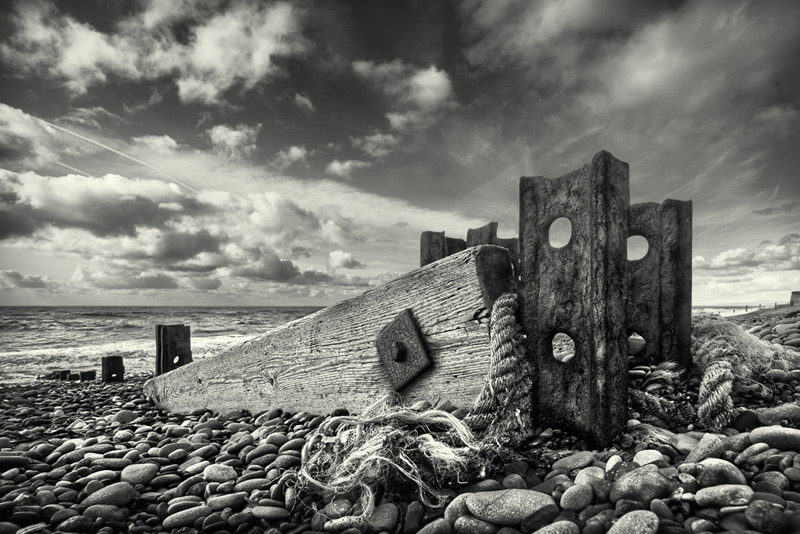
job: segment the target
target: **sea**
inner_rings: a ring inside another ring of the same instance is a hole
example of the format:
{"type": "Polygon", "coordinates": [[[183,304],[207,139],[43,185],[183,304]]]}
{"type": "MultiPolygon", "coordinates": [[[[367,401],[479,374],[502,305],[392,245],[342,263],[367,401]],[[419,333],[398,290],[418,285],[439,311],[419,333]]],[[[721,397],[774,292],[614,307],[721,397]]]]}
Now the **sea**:
{"type": "Polygon", "coordinates": [[[123,355],[126,374],[140,374],[153,373],[155,369],[155,329],[158,324],[184,324],[190,327],[193,360],[209,358],[282,325],[317,311],[320,307],[0,307],[0,383],[19,383],[31,381],[52,371],[69,370],[74,373],[96,369],[99,379],[102,356],[123,355]]]}
{"type": "MultiPolygon", "coordinates": [[[[184,324],[190,327],[193,360],[209,358],[246,341],[264,334],[281,325],[318,311],[320,307],[0,307],[0,383],[28,382],[53,371],[69,370],[73,373],[96,369],[99,378],[102,356],[123,355],[126,374],[147,374],[155,371],[155,327],[159,324],[184,324]]],[[[745,313],[745,306],[696,306],[692,313],[714,313],[723,316],[745,313]]],[[[752,311],[758,307],[749,306],[746,311],[752,311]]]]}

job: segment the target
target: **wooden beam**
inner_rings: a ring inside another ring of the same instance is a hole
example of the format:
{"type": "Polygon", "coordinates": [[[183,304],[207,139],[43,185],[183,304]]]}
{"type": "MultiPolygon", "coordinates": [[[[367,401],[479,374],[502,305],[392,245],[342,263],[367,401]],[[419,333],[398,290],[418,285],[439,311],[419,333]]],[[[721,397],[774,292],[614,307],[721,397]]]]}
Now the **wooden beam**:
{"type": "Polygon", "coordinates": [[[198,409],[209,409],[222,412],[237,409],[246,409],[253,413],[272,408],[326,414],[339,406],[358,412],[392,390],[388,375],[378,359],[376,340],[377,333],[405,309],[410,309],[433,365],[400,391],[405,402],[448,400],[459,406],[470,407],[483,386],[490,361],[488,327],[485,316],[496,298],[513,287],[510,258],[507,249],[495,246],[481,246],[466,250],[414,271],[363,294],[282,326],[260,337],[212,358],[196,361],[154,378],[145,384],[144,391],[158,406],[172,412],[186,413],[198,409]]]}

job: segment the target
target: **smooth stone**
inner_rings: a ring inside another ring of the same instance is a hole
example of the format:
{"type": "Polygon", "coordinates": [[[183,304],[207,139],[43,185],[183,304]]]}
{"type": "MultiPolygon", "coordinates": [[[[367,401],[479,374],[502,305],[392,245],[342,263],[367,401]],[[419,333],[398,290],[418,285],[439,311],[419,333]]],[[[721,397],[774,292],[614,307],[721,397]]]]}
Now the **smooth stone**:
{"type": "Polygon", "coordinates": [[[254,506],[251,511],[254,517],[261,519],[274,520],[283,519],[288,517],[291,515],[289,511],[284,508],[273,506],[254,506]]]}
{"type": "Polygon", "coordinates": [[[485,521],[499,525],[519,525],[525,518],[544,506],[556,503],[551,496],[533,490],[517,489],[507,489],[495,491],[476,493],[469,495],[466,500],[466,506],[474,516],[485,521]]]}
{"type": "Polygon", "coordinates": [[[741,433],[728,436],[722,440],[725,451],[729,451],[735,453],[739,453],[743,451],[753,444],[753,443],[750,437],[750,432],[741,432],[741,433]]]}
{"type": "Polygon", "coordinates": [[[753,443],[763,442],[768,444],[771,447],[786,451],[800,451],[800,430],[791,428],[772,425],[755,428],[750,433],[750,437],[753,443]]]}
{"type": "Polygon", "coordinates": [[[503,488],[514,489],[526,489],[527,485],[524,478],[520,474],[512,473],[505,476],[502,481],[503,488]]]}
{"type": "Polygon", "coordinates": [[[533,532],[549,524],[559,515],[560,511],[557,505],[555,503],[545,505],[529,515],[523,520],[521,525],[523,532],[533,532]]]}
{"type": "Polygon", "coordinates": [[[82,504],[87,507],[96,504],[107,504],[117,506],[121,508],[124,507],[134,499],[138,493],[130,483],[126,482],[116,482],[89,495],[83,500],[82,504]]]}
{"type": "Polygon", "coordinates": [[[705,433],[686,458],[685,461],[689,463],[698,463],[704,459],[710,457],[717,457],[724,451],[724,444],[722,439],[717,435],[709,433],[705,433]]]}
{"type": "Polygon", "coordinates": [[[621,517],[612,525],[607,534],[654,534],[658,531],[659,523],[659,519],[657,515],[650,511],[637,510],[629,512],[621,517]]]}
{"type": "Polygon", "coordinates": [[[613,483],[609,497],[611,502],[615,503],[622,499],[634,500],[648,505],[654,499],[669,496],[673,488],[671,482],[659,472],[657,468],[652,464],[624,474],[613,483]]]}
{"type": "MultiPolygon", "coordinates": [[[[390,531],[395,525],[399,517],[399,510],[396,504],[390,503],[385,503],[376,507],[370,515],[366,518],[368,526],[368,532],[376,533],[384,531],[390,531]]],[[[289,441],[287,445],[293,442],[289,441]]]]}
{"type": "Polygon", "coordinates": [[[458,518],[453,526],[453,531],[457,534],[496,534],[499,528],[491,523],[482,520],[478,518],[466,515],[458,518]]]}
{"type": "Polygon", "coordinates": [[[725,485],[714,486],[706,488],[701,488],[695,495],[695,500],[698,505],[702,507],[719,507],[746,504],[753,498],[754,490],[748,486],[735,484],[723,484],[725,485]]]}
{"type": "Polygon", "coordinates": [[[766,533],[776,533],[783,532],[787,525],[787,518],[779,507],[769,502],[761,500],[753,500],[747,507],[744,513],[748,523],[756,529],[766,533]]]}
{"type": "Polygon", "coordinates": [[[580,534],[580,527],[574,522],[566,520],[558,521],[545,526],[535,531],[535,534],[580,534]]]}
{"type": "Polygon", "coordinates": [[[642,466],[658,461],[663,460],[664,456],[661,452],[651,449],[646,449],[640,451],[635,454],[633,458],[633,462],[637,463],[642,466]]]}
{"type": "Polygon", "coordinates": [[[443,518],[439,518],[426,525],[419,530],[417,534],[451,534],[452,530],[451,524],[447,520],[443,518]]]}
{"type": "Polygon", "coordinates": [[[229,507],[232,508],[237,508],[243,506],[248,495],[246,492],[234,492],[236,493],[213,495],[207,498],[207,505],[214,511],[219,511],[229,507]]]}
{"type": "Polygon", "coordinates": [[[579,469],[589,466],[594,460],[594,453],[587,451],[581,451],[556,461],[552,464],[552,470],[559,469],[565,469],[568,471],[579,469]]]}
{"type": "Polygon", "coordinates": [[[213,482],[225,482],[237,479],[237,474],[235,469],[229,465],[217,464],[209,464],[203,471],[203,476],[206,481],[213,482]]]}
{"type": "Polygon", "coordinates": [[[457,496],[449,503],[445,509],[443,517],[452,525],[454,524],[458,517],[464,516],[469,513],[466,503],[467,498],[473,494],[469,493],[464,493],[457,496]]]}
{"type": "Polygon", "coordinates": [[[715,458],[707,458],[699,463],[700,468],[700,472],[696,477],[700,487],[703,488],[724,484],[747,484],[747,480],[738,467],[727,461],[715,458]]]}
{"type": "Polygon", "coordinates": [[[590,486],[581,484],[576,484],[566,489],[566,490],[561,497],[559,505],[560,503],[561,508],[566,509],[573,510],[577,512],[582,510],[588,506],[592,501],[594,497],[594,492],[590,486]]]}
{"type": "Polygon", "coordinates": [[[408,504],[403,522],[404,534],[413,534],[420,530],[426,510],[424,506],[421,502],[415,500],[408,504]]]}
{"type": "Polygon", "coordinates": [[[759,427],[762,423],[760,420],[759,416],[756,412],[749,410],[745,410],[740,412],[731,424],[732,427],[740,432],[749,432],[755,428],[759,427]]]}
{"type": "Polygon", "coordinates": [[[786,403],[781,405],[761,410],[757,412],[758,420],[763,424],[768,425],[772,425],[784,420],[787,420],[793,423],[800,422],[800,406],[793,403],[786,403]]]}
{"type": "Polygon", "coordinates": [[[121,424],[127,424],[131,422],[137,418],[136,414],[130,410],[124,409],[118,412],[113,416],[113,420],[121,424]]]}
{"type": "Polygon", "coordinates": [[[176,528],[190,526],[196,521],[201,518],[204,518],[213,512],[210,507],[205,505],[195,506],[195,507],[180,511],[166,517],[163,522],[162,525],[165,530],[175,529],[176,528]]]}
{"type": "Polygon", "coordinates": [[[670,441],[670,443],[680,454],[688,455],[698,444],[699,440],[685,433],[676,434],[670,441]]]}
{"type": "Polygon", "coordinates": [[[84,510],[83,515],[92,519],[95,520],[102,517],[107,521],[125,521],[125,515],[119,507],[112,505],[98,504],[90,506],[84,510]]]}
{"type": "Polygon", "coordinates": [[[94,526],[94,520],[89,517],[83,516],[75,516],[67,519],[58,524],[57,531],[65,532],[86,533],[90,532],[94,526]]]}
{"type": "Polygon", "coordinates": [[[790,481],[785,475],[777,471],[767,471],[758,474],[754,477],[753,481],[757,483],[762,482],[767,482],[773,484],[782,490],[787,490],[790,486],[790,481]]]}
{"type": "Polygon", "coordinates": [[[605,473],[604,469],[598,466],[589,466],[580,470],[575,477],[574,482],[577,485],[583,484],[586,485],[591,485],[592,478],[593,479],[605,480],[605,473]]]}

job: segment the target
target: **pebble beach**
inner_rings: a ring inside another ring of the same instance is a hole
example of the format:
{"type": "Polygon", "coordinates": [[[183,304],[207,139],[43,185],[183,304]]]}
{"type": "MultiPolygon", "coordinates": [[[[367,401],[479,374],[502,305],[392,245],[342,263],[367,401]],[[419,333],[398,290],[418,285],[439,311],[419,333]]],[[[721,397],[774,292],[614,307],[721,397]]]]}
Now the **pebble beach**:
{"type": "MultiPolygon", "coordinates": [[[[632,406],[627,427],[609,449],[591,449],[586,443],[555,428],[537,428],[529,438],[524,458],[490,468],[482,476],[445,490],[448,497],[444,507],[427,507],[417,500],[383,494],[370,514],[353,521],[361,513],[357,495],[306,494],[295,487],[295,471],[302,464],[305,442],[329,416],[347,413],[343,407],[332,414],[286,413],[276,409],[254,414],[237,411],[223,414],[200,411],[186,415],[164,413],[141,394],[146,375],[129,375],[123,383],[40,380],[25,385],[0,385],[0,534],[51,532],[102,533],[198,532],[296,534],[306,532],[464,534],[605,534],[723,532],[800,533],[800,368],[761,377],[760,387],[738,390],[734,400],[737,415],[730,426],[716,432],[676,421],[656,427],[632,406]]],[[[789,347],[800,337],[800,308],[734,317],[752,336],[789,347]]],[[[696,402],[700,378],[696,373],[683,382],[660,378],[655,367],[640,364],[630,370],[631,386],[677,400],[696,402]]],[[[445,403],[440,407],[461,418],[467,411],[445,403]]]]}

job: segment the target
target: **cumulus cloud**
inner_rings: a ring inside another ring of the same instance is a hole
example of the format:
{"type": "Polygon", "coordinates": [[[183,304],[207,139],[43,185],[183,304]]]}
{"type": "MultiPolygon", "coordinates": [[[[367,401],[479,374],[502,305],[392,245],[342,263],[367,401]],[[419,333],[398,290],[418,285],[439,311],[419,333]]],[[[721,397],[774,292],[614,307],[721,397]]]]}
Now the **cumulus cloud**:
{"type": "Polygon", "coordinates": [[[91,85],[106,83],[110,76],[128,80],[155,79],[172,75],[182,102],[222,103],[225,92],[237,85],[247,90],[283,74],[276,59],[304,54],[310,48],[301,31],[302,9],[286,2],[265,3],[254,1],[233,2],[218,10],[211,9],[214,3],[175,2],[171,4],[160,0],[148,4],[143,11],[131,15],[118,24],[112,33],[104,33],[57,10],[53,5],[42,2],[17,2],[15,11],[10,18],[11,36],[0,47],[0,55],[20,73],[29,76],[44,74],[63,83],[75,95],[84,94],[91,85]]]}
{"type": "Polygon", "coordinates": [[[756,248],[739,248],[726,250],[707,260],[702,256],[698,256],[693,259],[693,268],[701,270],[711,270],[754,269],[770,271],[800,270],[800,234],[796,233],[784,235],[777,243],[768,240],[761,243],[756,248]]]}
{"type": "Polygon", "coordinates": [[[23,274],[13,270],[2,270],[0,273],[0,290],[8,290],[16,288],[37,289],[45,289],[53,287],[54,283],[49,278],[45,276],[23,274]]]}
{"type": "Polygon", "coordinates": [[[279,151],[274,158],[273,165],[280,171],[284,170],[295,163],[303,163],[307,164],[307,158],[310,152],[303,146],[291,146],[286,149],[279,151]]]}
{"type": "Polygon", "coordinates": [[[447,73],[432,66],[424,69],[397,60],[387,63],[377,63],[370,61],[354,61],[353,71],[360,77],[368,81],[392,99],[392,111],[386,114],[392,128],[401,131],[409,129],[426,127],[435,122],[438,112],[452,103],[453,92],[452,83],[447,73]]]}
{"type": "Polygon", "coordinates": [[[211,141],[215,152],[219,155],[229,158],[246,158],[250,156],[257,150],[256,143],[257,136],[261,129],[261,123],[251,126],[240,124],[235,127],[230,127],[226,125],[218,125],[206,131],[211,141]]]}
{"type": "Polygon", "coordinates": [[[326,173],[330,175],[349,179],[354,170],[366,168],[370,166],[368,162],[357,160],[351,160],[341,161],[335,159],[326,165],[326,173]]]}
{"type": "Polygon", "coordinates": [[[314,105],[308,96],[304,94],[296,93],[293,100],[295,106],[308,113],[312,113],[316,110],[314,105]]]}
{"type": "Polygon", "coordinates": [[[174,152],[178,149],[178,143],[174,139],[167,135],[146,135],[132,138],[132,141],[137,145],[145,147],[155,152],[162,154],[170,154],[174,152]]]}
{"type": "Polygon", "coordinates": [[[191,213],[203,209],[197,202],[182,195],[177,186],[156,180],[132,180],[121,176],[109,174],[101,178],[72,175],[60,177],[45,177],[32,172],[19,174],[8,171],[0,170],[0,216],[8,225],[0,234],[0,238],[6,238],[16,235],[31,235],[38,229],[49,226],[63,228],[81,228],[97,236],[126,235],[135,235],[139,226],[161,226],[181,213],[173,209],[159,207],[176,203],[191,213]]]}
{"type": "Polygon", "coordinates": [[[355,147],[360,149],[366,154],[374,158],[379,159],[387,157],[397,146],[400,142],[400,138],[394,134],[377,132],[373,134],[361,137],[351,138],[351,142],[355,147]]]}
{"type": "Polygon", "coordinates": [[[179,285],[177,280],[173,277],[163,273],[156,273],[134,272],[129,269],[116,266],[107,266],[103,268],[92,265],[79,265],[70,279],[71,283],[79,287],[113,290],[137,290],[154,289],[163,290],[178,289],[179,285]]]}
{"type": "Polygon", "coordinates": [[[329,268],[334,269],[342,268],[347,269],[362,269],[366,267],[365,264],[355,259],[351,253],[338,250],[329,252],[328,264],[329,268]]]}
{"type": "Polygon", "coordinates": [[[19,109],[0,103],[0,162],[4,167],[11,170],[21,170],[40,167],[59,159],[57,149],[52,145],[57,135],[56,130],[19,109]]]}

